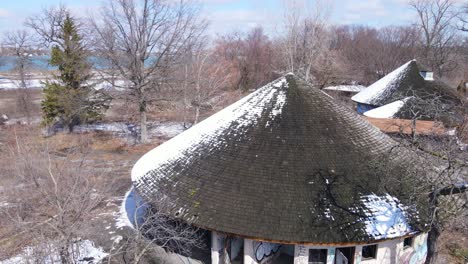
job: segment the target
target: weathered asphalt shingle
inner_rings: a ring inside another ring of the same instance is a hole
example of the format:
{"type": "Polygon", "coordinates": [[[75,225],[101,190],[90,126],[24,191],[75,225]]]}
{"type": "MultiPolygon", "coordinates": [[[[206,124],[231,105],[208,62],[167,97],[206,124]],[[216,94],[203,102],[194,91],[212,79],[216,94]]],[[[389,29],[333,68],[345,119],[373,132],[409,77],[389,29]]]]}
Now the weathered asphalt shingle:
{"type": "Polygon", "coordinates": [[[443,103],[447,109],[451,109],[461,104],[463,99],[457,94],[455,89],[453,89],[443,82],[435,80],[431,81],[424,80],[420,73],[422,66],[418,64],[416,60],[412,60],[403,65],[374,83],[351,98],[352,100],[359,103],[377,106],[383,106],[407,98],[414,98],[418,99],[406,101],[405,106],[392,117],[397,118],[411,119],[416,117],[411,112],[421,112],[423,119],[433,120],[438,113],[433,113],[435,108],[443,103]]]}
{"type": "Polygon", "coordinates": [[[342,243],[365,242],[405,235],[419,230],[421,223],[415,215],[415,210],[410,210],[403,205],[408,197],[402,168],[410,165],[412,154],[406,151],[399,152],[395,155],[387,155],[396,143],[362,119],[358,115],[335,103],[332,98],[300,81],[294,75],[287,75],[268,85],[186,131],[147,154],[136,164],[132,172],[132,179],[138,192],[160,209],[178,218],[203,228],[246,237],[272,241],[295,243],[342,243]],[[398,227],[391,224],[388,233],[376,234],[383,229],[380,214],[389,209],[401,220],[398,227]],[[385,171],[398,171],[389,179],[382,179],[385,171]],[[381,201],[385,210],[375,209],[375,200],[381,201]],[[388,156],[383,162],[373,162],[388,156]]]}

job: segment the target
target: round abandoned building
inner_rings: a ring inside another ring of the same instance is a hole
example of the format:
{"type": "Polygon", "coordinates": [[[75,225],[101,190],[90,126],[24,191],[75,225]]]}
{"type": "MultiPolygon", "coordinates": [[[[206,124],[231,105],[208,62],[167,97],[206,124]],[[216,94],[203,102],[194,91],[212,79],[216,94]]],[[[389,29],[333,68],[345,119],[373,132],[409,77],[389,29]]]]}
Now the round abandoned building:
{"type": "Polygon", "coordinates": [[[142,198],[162,210],[176,219],[211,232],[211,259],[213,264],[232,263],[424,263],[427,251],[427,226],[424,219],[425,204],[415,202],[412,181],[417,163],[413,152],[400,148],[396,151],[397,143],[347,108],[338,104],[330,96],[289,74],[259,89],[152,150],[142,157],[132,169],[132,179],[135,189],[142,198]]]}

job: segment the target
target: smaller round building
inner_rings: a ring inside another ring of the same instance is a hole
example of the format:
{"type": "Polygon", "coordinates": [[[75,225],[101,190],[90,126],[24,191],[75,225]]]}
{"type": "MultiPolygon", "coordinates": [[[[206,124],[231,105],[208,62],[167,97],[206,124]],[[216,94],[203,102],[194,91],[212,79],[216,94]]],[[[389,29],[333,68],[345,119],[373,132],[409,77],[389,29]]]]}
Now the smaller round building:
{"type": "Polygon", "coordinates": [[[427,252],[424,216],[425,207],[412,201],[411,179],[415,177],[407,168],[416,166],[413,152],[402,149],[395,151],[396,143],[350,110],[338,104],[329,96],[288,74],[254,92],[147,153],[135,165],[132,171],[132,179],[135,189],[144,199],[175,218],[211,232],[212,263],[341,263],[423,263],[427,252]]]}

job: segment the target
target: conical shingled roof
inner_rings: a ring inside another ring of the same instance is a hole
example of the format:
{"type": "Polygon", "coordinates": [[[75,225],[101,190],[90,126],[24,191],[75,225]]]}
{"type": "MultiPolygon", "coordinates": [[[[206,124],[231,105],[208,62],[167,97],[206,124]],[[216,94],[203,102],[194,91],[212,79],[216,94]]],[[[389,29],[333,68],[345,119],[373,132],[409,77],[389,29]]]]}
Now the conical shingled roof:
{"type": "Polygon", "coordinates": [[[377,106],[381,106],[412,96],[424,99],[427,98],[431,98],[440,97],[441,100],[447,100],[451,102],[459,103],[460,101],[454,89],[452,89],[442,82],[436,81],[426,81],[420,74],[420,67],[415,59],[406,63],[385,76],[351,98],[355,102],[377,106]]]}
{"type": "Polygon", "coordinates": [[[411,154],[403,151],[383,162],[371,162],[387,155],[395,144],[390,138],[352,112],[334,102],[332,98],[318,90],[309,86],[290,74],[263,87],[149,152],[138,161],[132,171],[132,178],[135,188],[145,199],[153,202],[160,210],[205,229],[259,240],[286,243],[339,244],[366,242],[406,235],[418,231],[419,221],[414,211],[403,205],[407,196],[402,179],[406,176],[396,173],[392,176],[399,183],[394,187],[387,178],[382,185],[383,172],[411,164],[411,154]]]}
{"type": "Polygon", "coordinates": [[[463,118],[462,113],[463,109],[458,109],[458,107],[462,107],[464,106],[453,103],[444,103],[444,100],[440,100],[436,97],[431,99],[429,98],[423,99],[412,96],[376,108],[365,112],[364,115],[373,118],[387,118],[406,119],[410,120],[414,119],[423,120],[438,120],[449,121],[454,124],[462,122],[463,118]]]}

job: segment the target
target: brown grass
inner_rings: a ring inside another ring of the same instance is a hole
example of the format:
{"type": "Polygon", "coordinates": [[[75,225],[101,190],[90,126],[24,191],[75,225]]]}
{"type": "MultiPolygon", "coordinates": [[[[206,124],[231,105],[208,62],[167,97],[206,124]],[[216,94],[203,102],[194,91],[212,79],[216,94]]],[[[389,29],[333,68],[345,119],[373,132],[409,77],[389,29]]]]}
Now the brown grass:
{"type": "MultiPolygon", "coordinates": [[[[0,114],[6,114],[10,118],[19,118],[24,117],[20,110],[18,109],[17,104],[17,90],[0,90],[0,114]]],[[[40,102],[42,99],[42,90],[38,89],[32,89],[30,90],[32,102],[32,109],[33,117],[37,117],[40,116],[40,102]]]]}

